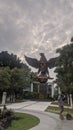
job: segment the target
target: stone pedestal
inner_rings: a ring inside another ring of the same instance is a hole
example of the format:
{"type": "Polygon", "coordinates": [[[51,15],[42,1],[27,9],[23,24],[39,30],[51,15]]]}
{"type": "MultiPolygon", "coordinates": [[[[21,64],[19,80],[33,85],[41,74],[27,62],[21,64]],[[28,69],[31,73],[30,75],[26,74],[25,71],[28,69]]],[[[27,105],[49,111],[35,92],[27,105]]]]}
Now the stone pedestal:
{"type": "Polygon", "coordinates": [[[46,84],[42,84],[44,83],[40,84],[39,88],[39,92],[42,93],[46,94],[47,92],[47,88],[46,84]]]}

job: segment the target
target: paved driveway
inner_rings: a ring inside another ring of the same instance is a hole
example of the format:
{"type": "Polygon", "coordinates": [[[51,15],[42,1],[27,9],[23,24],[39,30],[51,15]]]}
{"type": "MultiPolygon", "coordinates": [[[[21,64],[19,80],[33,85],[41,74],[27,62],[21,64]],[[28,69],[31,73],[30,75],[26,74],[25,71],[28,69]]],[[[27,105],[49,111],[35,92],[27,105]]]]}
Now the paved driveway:
{"type": "Polygon", "coordinates": [[[45,102],[41,101],[43,102],[39,101],[27,101],[25,102],[19,103],[15,103],[8,105],[7,104],[7,108],[9,108],[13,109],[18,112],[26,113],[31,114],[36,116],[40,119],[40,123],[35,127],[34,127],[29,130],[73,130],[73,120],[69,120],[71,121],[64,119],[66,120],[61,120],[59,119],[59,115],[52,113],[44,112],[46,108],[50,105],[50,102],[45,102]]]}
{"type": "Polygon", "coordinates": [[[7,106],[7,108],[18,109],[23,109],[26,110],[24,109],[29,110],[42,111],[43,111],[49,106],[51,102],[45,102],[41,101],[43,102],[39,101],[25,101],[27,102],[18,103],[14,103],[12,104],[7,106]]]}
{"type": "Polygon", "coordinates": [[[51,102],[36,101],[25,101],[27,102],[18,103],[14,103],[10,105],[7,106],[7,108],[9,108],[13,109],[18,112],[26,113],[34,115],[40,119],[40,123],[35,127],[34,127],[29,130],[54,130],[56,128],[58,120],[57,122],[57,120],[58,118],[50,114],[51,113],[44,112],[46,108],[50,105],[51,102]]]}

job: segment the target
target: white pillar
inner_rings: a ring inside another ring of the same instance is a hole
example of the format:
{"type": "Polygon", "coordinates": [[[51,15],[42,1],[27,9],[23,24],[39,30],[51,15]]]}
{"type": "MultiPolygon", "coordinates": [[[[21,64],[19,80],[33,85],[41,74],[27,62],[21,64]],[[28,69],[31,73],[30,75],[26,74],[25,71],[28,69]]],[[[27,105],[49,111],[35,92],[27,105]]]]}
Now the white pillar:
{"type": "Polygon", "coordinates": [[[38,84],[38,94],[39,92],[39,88],[40,86],[38,84]]]}
{"type": "Polygon", "coordinates": [[[52,84],[52,88],[51,91],[52,89],[51,95],[53,99],[54,93],[54,84],[52,82],[51,86],[52,84]]]}
{"type": "Polygon", "coordinates": [[[33,83],[31,83],[31,92],[33,92],[33,83]]]}
{"type": "Polygon", "coordinates": [[[61,91],[59,86],[58,89],[58,94],[61,94],[61,91]]]}
{"type": "Polygon", "coordinates": [[[73,107],[72,98],[72,94],[70,94],[70,103],[72,109],[73,107]]]}
{"type": "Polygon", "coordinates": [[[3,92],[2,101],[2,105],[5,105],[6,101],[6,92],[3,92]]]}
{"type": "Polygon", "coordinates": [[[67,93],[67,98],[68,106],[70,102],[69,98],[69,95],[67,93]]]}
{"type": "Polygon", "coordinates": [[[48,85],[47,86],[47,94],[49,94],[48,85]]]}

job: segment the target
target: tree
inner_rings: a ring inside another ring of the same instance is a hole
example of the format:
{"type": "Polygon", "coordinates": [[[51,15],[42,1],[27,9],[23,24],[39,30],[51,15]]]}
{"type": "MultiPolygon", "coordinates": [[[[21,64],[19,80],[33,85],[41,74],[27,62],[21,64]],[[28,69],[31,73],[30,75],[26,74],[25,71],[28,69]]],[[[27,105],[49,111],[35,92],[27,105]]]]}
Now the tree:
{"type": "Polygon", "coordinates": [[[62,90],[68,93],[72,93],[73,91],[73,43],[72,43],[68,45],[67,45],[60,49],[56,49],[58,50],[55,52],[59,53],[59,58],[57,63],[57,67],[56,67],[55,71],[57,74],[57,79],[56,80],[57,84],[61,89],[62,90]]]}
{"type": "Polygon", "coordinates": [[[6,51],[2,51],[0,54],[0,67],[5,67],[9,66],[10,68],[11,69],[15,67],[20,68],[24,67],[26,65],[24,64],[23,64],[19,58],[20,57],[18,57],[12,53],[10,54],[6,51]]]}
{"type": "Polygon", "coordinates": [[[5,67],[7,68],[1,68],[0,73],[0,91],[5,91],[10,88],[11,78],[11,73],[9,67],[5,67]]]}
{"type": "Polygon", "coordinates": [[[31,71],[26,65],[26,67],[21,69],[15,68],[11,70],[11,81],[10,90],[9,90],[11,94],[15,94],[17,98],[17,95],[20,95],[22,98],[23,93],[23,89],[29,87],[30,85],[30,77],[31,71]]]}

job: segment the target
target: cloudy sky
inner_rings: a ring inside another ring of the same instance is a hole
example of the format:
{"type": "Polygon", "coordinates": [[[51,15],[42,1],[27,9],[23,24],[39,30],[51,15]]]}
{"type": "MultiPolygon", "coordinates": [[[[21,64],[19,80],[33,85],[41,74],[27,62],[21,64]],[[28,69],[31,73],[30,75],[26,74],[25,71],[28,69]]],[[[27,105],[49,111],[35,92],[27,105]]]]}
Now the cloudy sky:
{"type": "Polygon", "coordinates": [[[40,58],[39,55],[40,52],[44,52],[47,59],[56,56],[56,49],[63,46],[63,45],[70,44],[70,40],[73,35],[73,0],[0,0],[0,52],[3,51],[8,51],[9,53],[13,53],[15,54],[23,60],[23,62],[25,62],[24,55],[25,53],[28,57],[29,56],[37,58],[40,58]]]}

